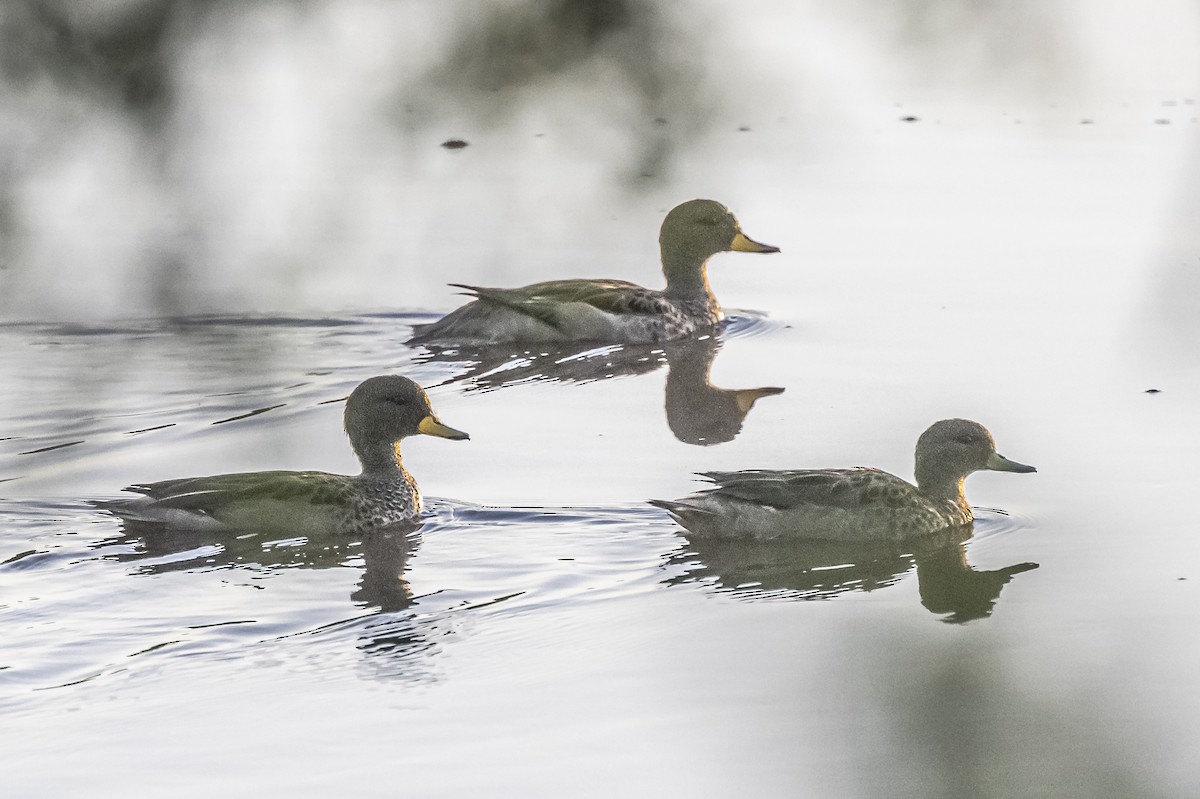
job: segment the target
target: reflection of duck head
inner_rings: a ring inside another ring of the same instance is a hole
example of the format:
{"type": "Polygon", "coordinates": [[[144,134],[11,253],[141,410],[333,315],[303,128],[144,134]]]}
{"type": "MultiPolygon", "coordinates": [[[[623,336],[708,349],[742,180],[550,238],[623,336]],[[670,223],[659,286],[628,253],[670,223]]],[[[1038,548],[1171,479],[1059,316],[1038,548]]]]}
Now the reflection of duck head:
{"type": "Polygon", "coordinates": [[[657,369],[665,362],[668,366],[665,394],[665,404],[668,426],[677,439],[685,443],[704,446],[731,441],[740,431],[744,420],[758,399],[782,393],[785,389],[776,387],[729,389],[713,386],[709,379],[712,363],[722,344],[716,336],[705,336],[659,344],[618,344],[581,350],[574,345],[538,346],[529,350],[522,345],[486,345],[441,348],[426,344],[426,352],[418,359],[423,363],[435,362],[463,364],[466,370],[445,382],[465,384],[465,390],[483,391],[539,381],[582,383],[649,373],[657,369]]]}
{"type": "Polygon", "coordinates": [[[377,606],[384,612],[406,609],[412,602],[412,590],[404,576],[410,558],[418,548],[420,539],[415,534],[421,525],[414,523],[410,525],[396,525],[372,531],[366,535],[361,542],[364,570],[358,589],[350,597],[365,606],[377,606]]]}
{"type": "Polygon", "coordinates": [[[972,568],[967,561],[964,547],[958,546],[931,550],[917,556],[917,572],[922,605],[934,614],[946,614],[942,620],[951,623],[961,623],[989,616],[1003,588],[1017,574],[1038,568],[1038,564],[1029,562],[1018,563],[1001,569],[980,571],[972,568]]]}
{"type": "Polygon", "coordinates": [[[808,599],[825,598],[853,591],[870,591],[895,583],[916,566],[922,604],[933,614],[946,614],[944,621],[958,623],[989,616],[1002,588],[1018,573],[1037,568],[1037,564],[1023,563],[992,571],[976,571],[967,562],[964,543],[972,536],[972,525],[961,525],[911,543],[870,541],[859,542],[783,539],[735,539],[685,535],[686,545],[670,560],[685,567],[688,571],[670,582],[710,581],[720,590],[733,592],[748,598],[779,598],[808,599]]]}
{"type": "Polygon", "coordinates": [[[740,432],[744,419],[759,398],[783,393],[784,388],[768,387],[741,389],[727,389],[714,386],[710,381],[711,367],[721,343],[715,336],[669,342],[664,348],[668,366],[665,394],[665,403],[668,426],[677,439],[685,443],[706,446],[731,441],[740,432]]]}

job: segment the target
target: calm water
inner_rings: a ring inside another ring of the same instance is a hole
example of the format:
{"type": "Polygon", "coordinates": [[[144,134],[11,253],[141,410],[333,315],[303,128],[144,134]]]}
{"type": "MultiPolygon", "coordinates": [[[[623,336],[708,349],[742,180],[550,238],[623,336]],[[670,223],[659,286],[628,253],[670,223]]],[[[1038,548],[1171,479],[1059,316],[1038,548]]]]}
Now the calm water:
{"type": "MultiPolygon", "coordinates": [[[[720,340],[678,349],[615,348],[460,362],[401,345],[410,325],[429,315],[349,314],[327,318],[208,318],[95,327],[24,325],[2,327],[6,409],[0,535],[4,642],[2,680],[10,795],[257,792],[262,785],[310,796],[346,789],[381,795],[400,785],[420,795],[487,794],[498,785],[536,795],[714,791],[826,792],[832,795],[961,795],[962,785],[985,785],[992,795],[1186,795],[1195,786],[1197,551],[1185,464],[1194,454],[1196,372],[1162,372],[1161,394],[1144,394],[1134,366],[1098,347],[1073,373],[972,364],[964,344],[947,344],[962,361],[948,380],[932,342],[961,327],[956,314],[933,315],[908,336],[874,338],[811,318],[798,324],[741,311],[720,340]],[[926,552],[716,551],[697,544],[643,499],[684,494],[697,468],[875,463],[909,475],[912,442],[928,420],[955,412],[987,420],[1005,453],[1040,466],[1038,475],[976,475],[968,487],[981,512],[974,538],[926,552]],[[89,504],[134,481],[239,467],[352,468],[337,401],[364,376],[398,370],[428,385],[442,418],[473,433],[472,441],[411,440],[405,458],[432,499],[423,529],[383,540],[272,541],[138,535],[89,504]],[[777,384],[785,393],[760,399],[732,440],[704,445],[694,428],[673,434],[670,382],[684,380],[702,431],[720,439],[736,431],[702,377],[711,360],[713,384],[727,389],[777,384]]],[[[1069,347],[1016,330],[1020,346],[1069,347]]]]}
{"type": "Polygon", "coordinates": [[[0,350],[0,752],[4,796],[448,796],[1193,797],[1200,794],[1200,518],[1194,506],[1200,434],[1200,256],[1194,8],[1162,0],[1135,25],[1128,3],[1059,4],[1059,24],[992,5],[939,26],[925,3],[895,4],[889,13],[818,3],[661,11],[680,52],[651,62],[688,91],[670,94],[667,124],[645,114],[641,63],[563,68],[500,115],[462,108],[462,85],[429,98],[427,67],[463,26],[439,4],[247,5],[195,17],[160,55],[172,64],[170,103],[133,121],[92,84],[48,94],[2,74],[0,120],[14,189],[0,197],[0,310],[0,350]],[[690,493],[698,470],[874,465],[910,478],[914,440],[932,421],[959,415],[984,422],[1007,457],[1037,466],[1038,474],[976,474],[966,485],[979,516],[973,537],[898,550],[714,547],[695,540],[646,500],[690,493]],[[145,535],[95,507],[130,483],[238,470],[357,468],[341,429],[341,400],[366,376],[397,372],[426,385],[440,417],[472,440],[411,439],[404,456],[429,501],[421,529],[355,541],[145,535]],[[658,347],[433,352],[404,345],[410,331],[458,302],[447,281],[503,285],[584,274],[657,284],[655,236],[665,210],[699,195],[729,203],[751,237],[783,248],[778,256],[719,255],[709,276],[734,320],[719,337],[658,347]],[[693,44],[711,61],[701,81],[685,56],[693,44]],[[735,391],[769,390],[744,414],[735,391]],[[469,140],[465,150],[438,147],[451,134],[469,140]]]}

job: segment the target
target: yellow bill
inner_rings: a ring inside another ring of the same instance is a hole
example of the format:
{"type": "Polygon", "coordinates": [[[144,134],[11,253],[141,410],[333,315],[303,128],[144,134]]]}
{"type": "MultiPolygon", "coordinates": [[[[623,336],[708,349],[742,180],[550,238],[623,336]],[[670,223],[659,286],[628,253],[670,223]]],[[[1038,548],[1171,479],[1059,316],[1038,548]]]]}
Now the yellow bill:
{"type": "Polygon", "coordinates": [[[460,431],[441,423],[437,418],[432,415],[427,415],[418,423],[418,429],[422,434],[445,438],[453,440],[468,440],[470,435],[465,432],[460,431]]]}
{"type": "Polygon", "coordinates": [[[739,230],[735,235],[730,245],[730,249],[734,251],[760,253],[775,253],[780,252],[779,248],[769,245],[759,243],[747,237],[739,230]]]}

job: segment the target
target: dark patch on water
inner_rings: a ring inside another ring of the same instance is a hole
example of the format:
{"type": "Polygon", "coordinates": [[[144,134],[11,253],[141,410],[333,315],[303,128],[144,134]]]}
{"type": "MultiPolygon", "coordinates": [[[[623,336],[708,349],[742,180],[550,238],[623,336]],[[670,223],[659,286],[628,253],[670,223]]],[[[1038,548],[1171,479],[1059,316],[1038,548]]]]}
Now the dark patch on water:
{"type": "Polygon", "coordinates": [[[286,403],[279,403],[279,404],[263,407],[238,415],[212,422],[211,425],[218,425],[254,417],[286,406],[286,403]]]}
{"type": "Polygon", "coordinates": [[[57,450],[85,443],[85,440],[77,440],[68,442],[52,445],[46,447],[20,452],[19,455],[26,455],[43,453],[57,450]]]}
{"type": "Polygon", "coordinates": [[[167,423],[151,427],[128,431],[126,435],[134,435],[149,432],[160,430],[176,426],[176,423],[167,423]]]}

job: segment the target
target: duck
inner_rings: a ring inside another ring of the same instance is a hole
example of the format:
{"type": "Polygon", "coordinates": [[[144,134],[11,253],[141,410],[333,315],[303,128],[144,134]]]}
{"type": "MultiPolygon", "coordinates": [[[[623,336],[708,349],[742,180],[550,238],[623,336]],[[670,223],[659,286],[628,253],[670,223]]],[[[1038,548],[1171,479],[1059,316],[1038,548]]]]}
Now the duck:
{"type": "Polygon", "coordinates": [[[707,261],[720,252],[778,253],[779,248],[754,241],[742,233],[736,217],[721,203],[706,199],[692,199],[673,208],[665,217],[660,232],[660,254],[667,286],[662,291],[615,279],[571,279],[542,282],[516,288],[492,288],[453,283],[474,299],[436,322],[415,326],[410,344],[432,343],[453,345],[528,342],[601,341],[609,343],[651,343],[681,338],[716,328],[726,317],[707,280],[707,261]]]}
{"type": "Polygon", "coordinates": [[[998,454],[992,434],[980,423],[964,419],[946,419],[934,423],[920,435],[915,448],[915,484],[877,468],[789,470],[758,470],[700,473],[714,486],[677,500],[650,500],[650,504],[663,509],[692,534],[710,538],[811,539],[852,542],[907,540],[974,523],[973,511],[965,496],[964,481],[971,473],[984,470],[1021,473],[1036,473],[1036,469],[998,454]]]}
{"type": "Polygon", "coordinates": [[[469,440],[469,434],[443,424],[433,411],[427,394],[417,383],[399,374],[371,377],[357,386],[346,400],[343,426],[362,468],[359,475],[346,475],[312,471],[270,471],[183,478],[129,486],[125,490],[140,496],[106,503],[102,506],[129,522],[160,524],[180,529],[273,532],[289,537],[330,532],[357,533],[415,520],[422,513],[422,499],[417,483],[401,461],[400,440],[420,434],[455,440],[469,440]]]}

